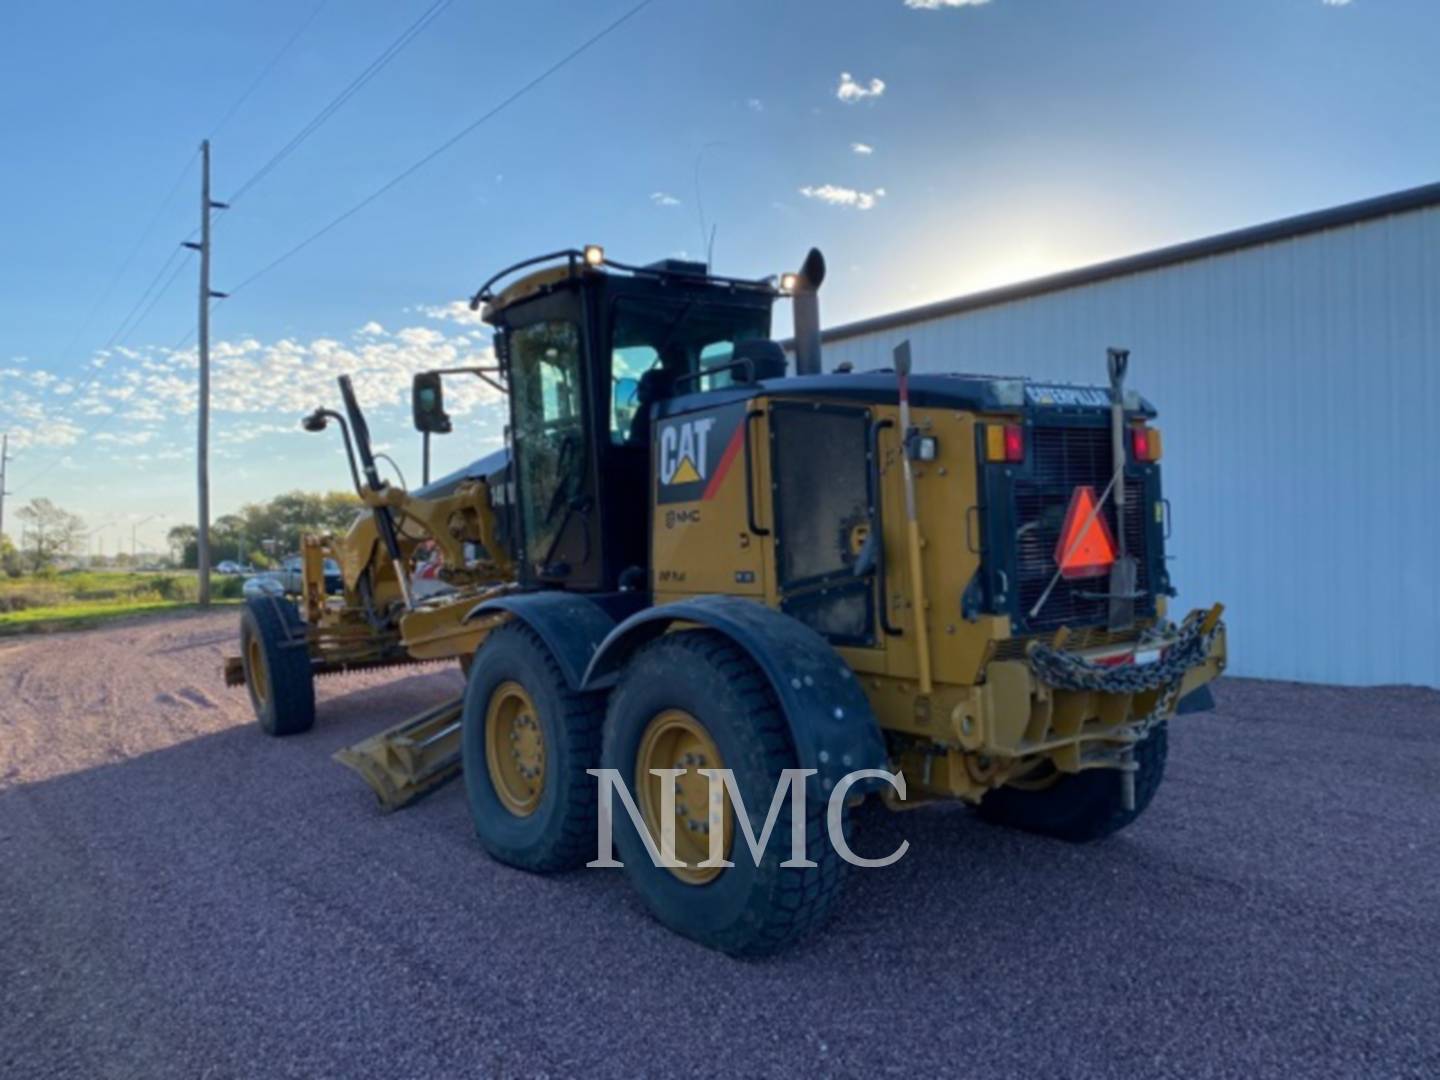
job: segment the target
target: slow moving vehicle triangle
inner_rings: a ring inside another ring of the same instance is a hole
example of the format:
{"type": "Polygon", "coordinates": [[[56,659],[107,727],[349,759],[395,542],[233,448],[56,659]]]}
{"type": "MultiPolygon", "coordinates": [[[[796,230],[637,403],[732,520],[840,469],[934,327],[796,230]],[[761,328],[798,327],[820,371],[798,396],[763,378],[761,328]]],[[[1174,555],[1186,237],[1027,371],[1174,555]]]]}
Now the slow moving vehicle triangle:
{"type": "Polygon", "coordinates": [[[1103,576],[1115,562],[1117,549],[1110,527],[1104,516],[1096,510],[1097,501],[1093,487],[1086,485],[1074,489],[1054,556],[1063,578],[1071,580],[1103,576]]]}

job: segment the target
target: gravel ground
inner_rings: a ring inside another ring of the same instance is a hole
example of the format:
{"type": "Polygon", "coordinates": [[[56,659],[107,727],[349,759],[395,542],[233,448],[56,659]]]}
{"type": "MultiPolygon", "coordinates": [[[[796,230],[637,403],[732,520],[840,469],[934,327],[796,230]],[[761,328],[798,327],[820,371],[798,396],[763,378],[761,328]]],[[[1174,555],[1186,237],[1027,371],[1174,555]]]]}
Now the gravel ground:
{"type": "Polygon", "coordinates": [[[877,855],[908,838],[912,851],[892,869],[855,872],[829,931],[798,949],[764,962],[736,962],[672,936],[650,921],[615,870],[536,878],[489,861],[473,842],[459,784],[391,817],[380,816],[360,780],[330,760],[331,752],[457,690],[459,674],[440,668],[322,680],[318,727],[295,740],[267,740],[252,723],[244,693],[223,689],[219,659],[235,638],[235,612],[158,620],[0,645],[0,1077],[147,1077],[551,1075],[1440,1076],[1440,693],[1413,689],[1349,690],[1230,680],[1218,686],[1219,712],[1184,719],[1173,728],[1170,775],[1149,814],[1124,835],[1084,849],[986,827],[961,808],[862,813],[863,849],[877,855]]]}

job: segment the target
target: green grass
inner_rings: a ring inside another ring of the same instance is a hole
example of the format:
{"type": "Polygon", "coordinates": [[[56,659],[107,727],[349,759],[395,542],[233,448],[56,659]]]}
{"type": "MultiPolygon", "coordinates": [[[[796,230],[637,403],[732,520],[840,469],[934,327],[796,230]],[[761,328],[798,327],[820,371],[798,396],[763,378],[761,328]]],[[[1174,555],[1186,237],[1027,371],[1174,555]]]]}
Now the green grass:
{"type": "MultiPolygon", "coordinates": [[[[75,604],[57,607],[28,609],[23,611],[0,613],[0,637],[28,634],[43,634],[92,628],[126,617],[172,613],[201,610],[198,604],[167,601],[142,601],[131,603],[109,603],[75,604]]],[[[223,599],[214,602],[218,605],[233,606],[239,604],[239,600],[223,599]]]]}
{"type": "MultiPolygon", "coordinates": [[[[194,608],[198,583],[193,572],[181,571],[169,572],[79,571],[0,580],[0,636],[86,628],[124,617],[194,608]]],[[[241,581],[237,578],[216,578],[211,581],[218,603],[239,601],[241,581]]]]}

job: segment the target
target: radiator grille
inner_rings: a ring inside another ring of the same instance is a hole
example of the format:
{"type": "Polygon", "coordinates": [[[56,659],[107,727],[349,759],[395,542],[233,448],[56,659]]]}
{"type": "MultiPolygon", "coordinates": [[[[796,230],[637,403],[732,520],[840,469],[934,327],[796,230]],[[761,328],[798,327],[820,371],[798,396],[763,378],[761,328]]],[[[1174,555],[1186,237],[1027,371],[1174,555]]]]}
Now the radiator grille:
{"type": "MultiPolygon", "coordinates": [[[[1015,497],[1017,593],[1022,621],[1034,632],[1066,625],[1074,627],[1105,623],[1109,601],[1082,594],[1107,592],[1108,576],[1076,581],[1059,580],[1037,617],[1030,619],[1028,614],[1056,572],[1055,553],[1073,490],[1080,485],[1090,485],[1099,497],[1111,479],[1111,434],[1108,427],[1038,427],[1032,430],[1029,450],[1032,466],[1029,476],[1017,477],[1014,488],[1015,497]]],[[[1148,594],[1136,602],[1136,615],[1154,615],[1146,553],[1143,515],[1132,502],[1126,512],[1126,545],[1138,564],[1138,591],[1148,594]]],[[[1116,522],[1113,495],[1101,511],[1114,533],[1116,522]]]]}

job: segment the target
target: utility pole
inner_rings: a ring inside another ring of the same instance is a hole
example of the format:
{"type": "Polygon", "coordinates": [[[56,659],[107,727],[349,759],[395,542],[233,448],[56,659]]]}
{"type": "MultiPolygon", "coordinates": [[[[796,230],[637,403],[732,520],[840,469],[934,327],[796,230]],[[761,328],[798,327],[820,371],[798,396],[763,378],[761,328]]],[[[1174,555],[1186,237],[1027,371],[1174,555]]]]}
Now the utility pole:
{"type": "Polygon", "coordinates": [[[197,433],[197,493],[198,497],[197,548],[198,602],[202,607],[210,604],[209,494],[208,446],[210,382],[209,359],[209,311],[211,298],[224,298],[225,294],[210,289],[211,227],[211,210],[228,208],[227,204],[211,200],[210,192],[210,144],[207,138],[202,143],[201,239],[199,244],[186,242],[185,246],[198,251],[200,255],[198,330],[199,399],[197,433]]]}
{"type": "Polygon", "coordinates": [[[7,464],[10,459],[8,452],[8,432],[0,437],[0,535],[3,535],[4,513],[5,496],[10,493],[6,490],[7,464]]]}

